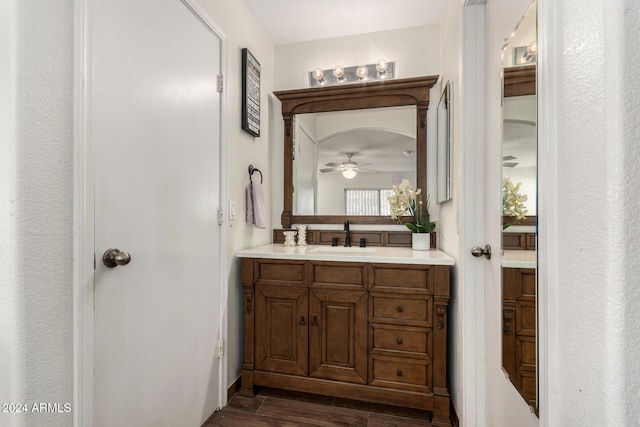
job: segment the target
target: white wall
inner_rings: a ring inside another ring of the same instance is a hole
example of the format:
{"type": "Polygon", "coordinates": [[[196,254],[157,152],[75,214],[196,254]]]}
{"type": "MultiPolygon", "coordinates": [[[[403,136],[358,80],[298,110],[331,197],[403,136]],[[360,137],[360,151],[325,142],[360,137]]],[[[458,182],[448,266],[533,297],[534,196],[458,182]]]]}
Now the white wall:
{"type": "Polygon", "coordinates": [[[640,365],[637,358],[640,345],[640,256],[640,229],[636,226],[639,209],[640,165],[640,58],[635,51],[640,42],[640,3],[634,0],[539,0],[540,32],[540,157],[539,220],[540,290],[543,306],[542,388],[541,417],[547,426],[589,425],[636,426],[640,417],[640,365]]]}
{"type": "MultiPolygon", "coordinates": [[[[72,294],[73,138],[73,1],[35,2],[9,0],[0,3],[0,139],[0,294],[0,402],[27,402],[72,403],[73,357],[72,326],[72,294]]],[[[4,414],[0,414],[0,426],[23,426],[30,425],[69,426],[72,422],[72,413],[50,413],[4,414]]]]}
{"type": "MultiPolygon", "coordinates": [[[[461,74],[462,70],[462,62],[463,6],[457,1],[448,1],[446,13],[441,25],[440,48],[441,80],[438,85],[438,93],[442,93],[444,83],[451,80],[452,106],[451,117],[453,121],[452,142],[453,149],[452,160],[452,200],[439,205],[433,204],[439,208],[438,241],[438,248],[444,251],[457,261],[452,274],[448,329],[450,335],[448,352],[449,382],[451,397],[462,426],[471,424],[465,424],[465,415],[462,411],[463,405],[463,356],[464,352],[462,320],[463,312],[459,256],[459,235],[458,220],[461,201],[463,177],[462,139],[463,131],[461,74]]],[[[437,106],[435,99],[432,105],[437,106]]]]}
{"type": "MultiPolygon", "coordinates": [[[[226,346],[228,366],[228,384],[232,384],[239,376],[244,355],[243,331],[244,325],[244,303],[240,279],[239,260],[232,255],[238,250],[271,242],[271,227],[261,230],[246,224],[245,217],[246,208],[245,189],[249,181],[247,167],[251,164],[262,171],[264,181],[265,211],[271,213],[272,189],[274,184],[278,189],[281,181],[275,180],[270,160],[270,144],[269,95],[272,91],[274,59],[273,45],[260,25],[242,1],[196,0],[211,19],[228,37],[228,72],[226,76],[228,107],[228,155],[227,162],[228,198],[236,201],[237,220],[225,223],[228,230],[228,242],[227,255],[230,262],[228,280],[223,286],[228,286],[228,342],[226,346]],[[241,102],[242,98],[241,71],[241,49],[247,47],[261,64],[261,137],[255,138],[241,129],[241,102]]],[[[259,174],[255,173],[254,180],[259,178],[259,174]]],[[[267,218],[267,224],[271,224],[271,218],[267,218]]]]}

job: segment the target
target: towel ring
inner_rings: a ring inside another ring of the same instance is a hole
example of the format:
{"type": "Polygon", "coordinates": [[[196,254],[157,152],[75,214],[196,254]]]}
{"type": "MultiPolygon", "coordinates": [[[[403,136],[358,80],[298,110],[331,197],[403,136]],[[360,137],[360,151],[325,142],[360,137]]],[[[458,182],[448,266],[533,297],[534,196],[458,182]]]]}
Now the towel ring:
{"type": "Polygon", "coordinates": [[[259,173],[261,178],[260,182],[262,185],[263,181],[263,177],[262,172],[258,169],[253,167],[253,165],[249,165],[248,170],[248,171],[250,178],[250,182],[252,182],[252,176],[254,172],[258,172],[259,173]]]}

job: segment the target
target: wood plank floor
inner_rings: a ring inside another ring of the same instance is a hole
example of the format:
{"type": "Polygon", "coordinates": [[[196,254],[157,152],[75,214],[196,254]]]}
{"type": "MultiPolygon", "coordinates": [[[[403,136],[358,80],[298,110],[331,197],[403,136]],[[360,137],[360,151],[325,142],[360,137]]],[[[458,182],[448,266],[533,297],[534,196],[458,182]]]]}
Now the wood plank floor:
{"type": "Polygon", "coordinates": [[[385,427],[431,427],[429,412],[417,410],[310,394],[263,388],[252,398],[235,395],[224,409],[213,414],[203,427],[306,427],[330,426],[385,427]]]}

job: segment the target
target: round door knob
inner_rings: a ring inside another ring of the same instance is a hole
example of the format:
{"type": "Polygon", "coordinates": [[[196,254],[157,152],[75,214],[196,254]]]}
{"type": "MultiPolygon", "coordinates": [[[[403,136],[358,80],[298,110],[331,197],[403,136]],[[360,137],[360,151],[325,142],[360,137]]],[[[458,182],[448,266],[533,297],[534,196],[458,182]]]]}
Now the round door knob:
{"type": "Polygon", "coordinates": [[[401,370],[397,370],[397,373],[396,373],[398,377],[400,377],[404,374],[403,373],[401,370]]]}
{"type": "Polygon", "coordinates": [[[402,313],[403,312],[403,308],[402,306],[398,306],[396,310],[397,310],[398,313],[402,313]]]}
{"type": "Polygon", "coordinates": [[[487,243],[484,248],[483,248],[479,246],[473,246],[471,250],[471,254],[475,257],[480,257],[484,255],[487,259],[491,259],[491,246],[487,243]]]}
{"type": "Polygon", "coordinates": [[[103,262],[105,266],[109,268],[113,268],[120,265],[121,266],[128,264],[131,260],[131,256],[128,252],[122,251],[116,248],[113,248],[106,250],[103,256],[103,262]]]}

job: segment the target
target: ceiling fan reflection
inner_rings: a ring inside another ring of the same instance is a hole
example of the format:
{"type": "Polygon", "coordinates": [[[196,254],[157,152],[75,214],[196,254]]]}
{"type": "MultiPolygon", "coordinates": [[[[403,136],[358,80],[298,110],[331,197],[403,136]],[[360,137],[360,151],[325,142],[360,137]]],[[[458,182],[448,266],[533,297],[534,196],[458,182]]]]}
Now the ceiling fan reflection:
{"type": "Polygon", "coordinates": [[[350,179],[356,176],[357,172],[380,172],[380,171],[371,169],[363,168],[359,166],[367,166],[372,164],[369,163],[358,165],[359,164],[351,159],[356,153],[345,153],[347,160],[341,163],[330,162],[325,164],[326,168],[319,169],[320,173],[332,173],[341,172],[346,178],[350,179]]]}

